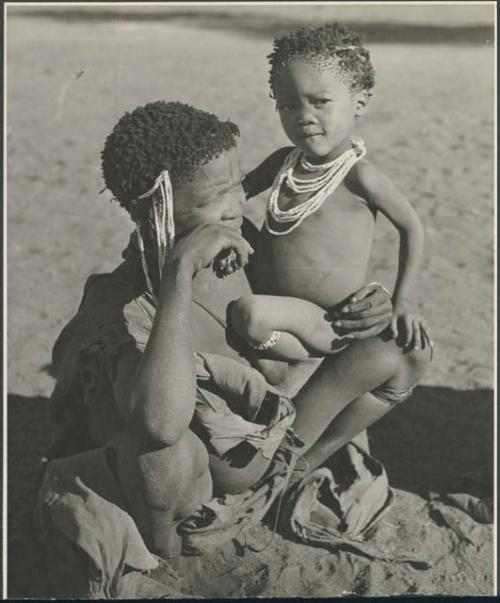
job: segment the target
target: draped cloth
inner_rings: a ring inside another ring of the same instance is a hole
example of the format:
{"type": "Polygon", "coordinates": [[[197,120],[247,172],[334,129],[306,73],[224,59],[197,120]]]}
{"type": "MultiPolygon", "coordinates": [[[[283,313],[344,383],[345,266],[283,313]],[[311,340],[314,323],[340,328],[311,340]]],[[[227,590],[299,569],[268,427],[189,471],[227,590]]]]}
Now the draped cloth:
{"type": "MultiPolygon", "coordinates": [[[[115,434],[124,428],[123,415],[112,389],[118,360],[126,354],[142,354],[149,338],[155,314],[154,302],[147,291],[138,256],[130,246],[124,253],[125,261],[112,273],[91,276],[87,281],[78,311],[61,332],[53,348],[53,363],[57,381],[51,400],[51,414],[59,429],[40,479],[36,513],[39,536],[63,571],[70,564],[74,579],[80,586],[74,595],[96,598],[167,596],[183,596],[178,582],[167,585],[155,582],[150,575],[160,561],[148,549],[129,510],[123,493],[109,464],[106,449],[115,434]]],[[[385,472],[367,453],[349,444],[350,481],[340,497],[335,475],[327,468],[321,468],[295,487],[293,494],[284,493],[302,444],[291,428],[295,415],[293,404],[288,397],[269,385],[258,371],[237,361],[212,354],[200,353],[196,355],[197,396],[192,424],[210,450],[222,458],[233,453],[243,443],[271,461],[266,472],[247,492],[216,498],[200,506],[178,526],[184,555],[199,555],[210,552],[256,525],[276,506],[278,511],[284,501],[280,519],[286,533],[306,543],[334,548],[347,542],[352,545],[390,506],[392,498],[385,472]],[[329,510],[328,521],[318,527],[317,512],[323,506],[329,510]],[[331,495],[325,497],[323,493],[327,484],[331,495]]]]}

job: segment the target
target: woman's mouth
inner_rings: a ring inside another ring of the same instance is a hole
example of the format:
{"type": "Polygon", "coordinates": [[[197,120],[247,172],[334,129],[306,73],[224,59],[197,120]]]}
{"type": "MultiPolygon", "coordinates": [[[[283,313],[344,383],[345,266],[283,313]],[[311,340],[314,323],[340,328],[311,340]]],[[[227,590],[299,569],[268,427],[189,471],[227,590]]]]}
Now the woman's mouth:
{"type": "Polygon", "coordinates": [[[243,222],[243,217],[241,216],[239,217],[234,219],[228,220],[224,222],[225,225],[238,231],[241,227],[243,222]]]}

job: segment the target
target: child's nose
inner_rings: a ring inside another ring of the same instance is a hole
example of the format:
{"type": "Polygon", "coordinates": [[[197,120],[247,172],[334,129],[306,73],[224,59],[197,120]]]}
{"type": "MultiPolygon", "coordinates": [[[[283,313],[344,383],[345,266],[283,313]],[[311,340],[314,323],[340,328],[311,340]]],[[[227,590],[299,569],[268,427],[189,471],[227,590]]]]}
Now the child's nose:
{"type": "Polygon", "coordinates": [[[311,107],[306,106],[301,108],[297,116],[297,123],[301,126],[316,122],[316,118],[313,111],[312,111],[311,107]]]}

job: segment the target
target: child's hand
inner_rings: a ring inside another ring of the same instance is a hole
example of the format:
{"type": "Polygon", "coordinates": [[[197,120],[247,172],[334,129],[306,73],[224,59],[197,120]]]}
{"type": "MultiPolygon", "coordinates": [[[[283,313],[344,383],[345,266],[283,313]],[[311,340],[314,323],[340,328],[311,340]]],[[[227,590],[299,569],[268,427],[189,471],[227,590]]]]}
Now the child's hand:
{"type": "Polygon", "coordinates": [[[394,304],[393,315],[390,325],[392,335],[394,339],[401,337],[402,344],[406,347],[411,347],[411,349],[424,349],[428,343],[432,348],[433,344],[430,335],[430,331],[426,321],[420,314],[414,312],[409,301],[404,300],[394,304]]]}

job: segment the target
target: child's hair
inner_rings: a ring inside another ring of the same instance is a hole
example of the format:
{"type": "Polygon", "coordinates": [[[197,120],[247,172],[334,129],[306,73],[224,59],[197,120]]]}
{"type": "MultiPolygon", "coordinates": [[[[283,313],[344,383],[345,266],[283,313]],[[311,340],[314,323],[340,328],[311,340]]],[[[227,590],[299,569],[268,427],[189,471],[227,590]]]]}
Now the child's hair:
{"type": "Polygon", "coordinates": [[[161,172],[168,169],[173,186],[189,181],[196,169],[229,148],[236,146],[236,137],[240,135],[238,127],[229,120],[222,122],[214,115],[179,102],[170,102],[159,101],[149,103],[123,115],[107,138],[101,155],[102,161],[102,172],[106,186],[124,208],[130,211],[130,202],[150,189],[161,172]]]}
{"type": "Polygon", "coordinates": [[[339,73],[353,90],[366,90],[370,92],[375,82],[375,73],[370,60],[370,54],[362,45],[362,40],[359,35],[345,28],[338,23],[334,23],[315,28],[303,28],[286,36],[274,40],[272,53],[268,55],[270,66],[269,83],[271,87],[272,96],[275,96],[275,84],[277,75],[288,63],[294,60],[304,60],[320,65],[327,60],[335,60],[338,66],[339,73]]]}

